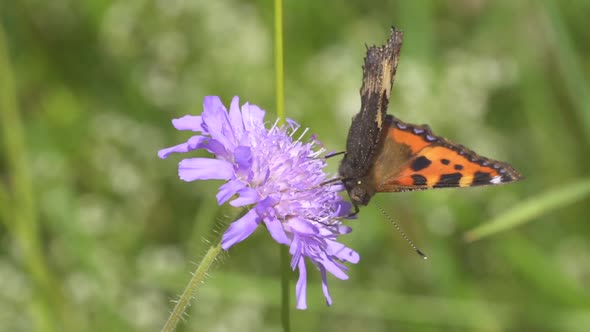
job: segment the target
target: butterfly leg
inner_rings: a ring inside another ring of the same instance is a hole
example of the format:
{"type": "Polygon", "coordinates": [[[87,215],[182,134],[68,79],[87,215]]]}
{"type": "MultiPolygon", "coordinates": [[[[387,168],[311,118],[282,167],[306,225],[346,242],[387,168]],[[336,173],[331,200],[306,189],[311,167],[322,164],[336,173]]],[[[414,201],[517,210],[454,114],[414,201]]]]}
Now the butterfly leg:
{"type": "Polygon", "coordinates": [[[323,158],[327,159],[332,158],[332,157],[344,154],[346,154],[346,151],[342,151],[334,153],[324,156],[326,157],[323,158]]]}
{"type": "Polygon", "coordinates": [[[354,210],[354,212],[348,214],[345,218],[349,218],[355,216],[360,212],[360,208],[357,206],[359,205],[353,204],[354,210]]]}
{"type": "MultiPolygon", "coordinates": [[[[355,216],[359,213],[360,209],[359,208],[356,204],[353,204],[354,208],[354,212],[348,214],[344,216],[337,217],[334,219],[338,220],[341,220],[348,219],[355,216]]],[[[319,223],[326,226],[330,227],[331,226],[335,226],[332,224],[328,224],[318,221],[317,222],[319,223]]]]}

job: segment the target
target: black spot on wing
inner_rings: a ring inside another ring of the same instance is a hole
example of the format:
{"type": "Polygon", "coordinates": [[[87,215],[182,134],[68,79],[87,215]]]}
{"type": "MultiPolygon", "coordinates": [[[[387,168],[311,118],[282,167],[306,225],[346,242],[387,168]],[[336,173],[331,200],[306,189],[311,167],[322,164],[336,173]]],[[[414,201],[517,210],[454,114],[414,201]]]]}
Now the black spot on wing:
{"type": "Polygon", "coordinates": [[[413,184],[416,186],[419,186],[426,185],[427,181],[427,180],[424,176],[415,174],[411,176],[413,180],[413,184]]]}
{"type": "Polygon", "coordinates": [[[486,172],[476,172],[474,175],[473,181],[472,185],[485,184],[487,184],[491,182],[491,174],[486,172]]]}
{"type": "Polygon", "coordinates": [[[448,174],[442,174],[439,180],[434,186],[434,188],[449,187],[454,187],[459,185],[459,181],[460,181],[462,177],[462,173],[452,173],[448,174]]]}
{"type": "Polygon", "coordinates": [[[449,165],[450,164],[450,160],[446,159],[444,159],[444,158],[440,160],[441,163],[445,165],[449,165]]]}
{"type": "Polygon", "coordinates": [[[464,168],[463,166],[459,164],[455,164],[454,167],[454,169],[459,171],[463,169],[464,168]]]}
{"type": "Polygon", "coordinates": [[[502,183],[506,183],[511,182],[515,180],[513,177],[508,174],[504,174],[503,176],[502,174],[501,181],[502,183]]]}
{"type": "Polygon", "coordinates": [[[424,169],[428,167],[432,162],[427,158],[423,156],[419,156],[421,157],[416,158],[412,164],[410,166],[412,170],[416,172],[424,169]]]}

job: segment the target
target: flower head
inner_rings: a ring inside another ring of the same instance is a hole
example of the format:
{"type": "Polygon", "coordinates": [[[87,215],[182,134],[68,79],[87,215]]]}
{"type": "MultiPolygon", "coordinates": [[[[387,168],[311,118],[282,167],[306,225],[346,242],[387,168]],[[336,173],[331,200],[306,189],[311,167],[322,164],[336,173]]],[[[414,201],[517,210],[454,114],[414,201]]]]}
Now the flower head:
{"type": "Polygon", "coordinates": [[[159,158],[165,158],[173,152],[185,153],[197,149],[204,149],[213,154],[216,158],[191,158],[182,160],[179,164],[179,177],[185,181],[213,179],[226,180],[220,187],[216,197],[220,205],[228,201],[235,207],[248,207],[250,211],[232,223],[222,237],[222,248],[226,250],[247,238],[262,222],[275,241],[290,247],[292,269],[299,268],[299,279],[296,286],[297,308],[306,309],[306,297],[307,275],[305,261],[306,256],[321,272],[324,295],[328,304],[332,302],[328,291],[326,271],[341,279],[348,279],[343,262],[357,263],[360,257],[355,251],[338,242],[337,236],[351,232],[350,228],[341,224],[340,218],[347,215],[351,206],[338,195],[342,185],[321,185],[328,178],[322,169],[326,165],[324,159],[320,157],[324,150],[314,138],[307,142],[292,138],[299,129],[298,124],[290,120],[283,126],[274,125],[268,130],[263,121],[265,112],[255,105],[245,104],[240,107],[238,97],[234,97],[228,113],[218,97],[210,96],[204,98],[204,110],[201,116],[187,116],[171,121],[176,129],[200,132],[184,143],[158,151],[159,158]]]}

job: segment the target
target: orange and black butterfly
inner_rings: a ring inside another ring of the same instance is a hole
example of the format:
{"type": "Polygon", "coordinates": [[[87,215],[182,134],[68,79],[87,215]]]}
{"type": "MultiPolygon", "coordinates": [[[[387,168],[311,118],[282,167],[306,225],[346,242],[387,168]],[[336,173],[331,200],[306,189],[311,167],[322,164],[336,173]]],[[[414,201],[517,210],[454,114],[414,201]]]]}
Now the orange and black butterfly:
{"type": "Polygon", "coordinates": [[[391,35],[386,45],[368,48],[363,69],[363,83],[360,91],[362,100],[360,112],[354,117],[348,135],[345,155],[339,167],[340,179],[346,188],[357,213],[359,205],[367,205],[373,195],[378,192],[397,192],[438,188],[463,187],[503,184],[519,180],[523,177],[508,164],[481,156],[465,147],[433,134],[428,125],[415,125],[404,122],[386,113],[398,62],[404,32],[392,28],[391,35]]]}

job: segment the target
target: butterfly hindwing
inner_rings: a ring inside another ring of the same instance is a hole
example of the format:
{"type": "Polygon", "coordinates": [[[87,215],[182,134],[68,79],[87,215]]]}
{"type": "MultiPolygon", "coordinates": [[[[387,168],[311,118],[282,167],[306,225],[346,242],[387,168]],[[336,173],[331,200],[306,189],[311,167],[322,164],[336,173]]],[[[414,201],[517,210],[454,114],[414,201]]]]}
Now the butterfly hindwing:
{"type": "Polygon", "coordinates": [[[386,121],[386,135],[372,172],[373,181],[376,185],[376,192],[395,192],[438,188],[465,187],[509,183],[520,179],[521,175],[508,164],[481,156],[463,146],[433,134],[428,126],[418,126],[406,123],[388,114],[386,121]]]}

